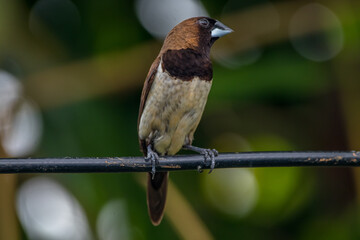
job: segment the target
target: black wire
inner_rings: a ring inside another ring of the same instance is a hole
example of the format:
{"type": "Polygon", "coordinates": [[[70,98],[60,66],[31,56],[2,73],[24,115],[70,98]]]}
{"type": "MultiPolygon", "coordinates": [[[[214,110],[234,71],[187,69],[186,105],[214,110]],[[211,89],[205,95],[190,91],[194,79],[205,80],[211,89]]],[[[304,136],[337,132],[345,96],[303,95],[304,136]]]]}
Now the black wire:
{"type": "MultiPolygon", "coordinates": [[[[0,159],[0,173],[76,173],[99,172],[147,172],[151,171],[151,162],[145,162],[144,157],[109,157],[107,158],[34,158],[22,159],[8,158],[0,159]]],[[[238,153],[223,153],[216,157],[216,163],[215,168],[257,167],[298,167],[302,166],[323,167],[349,167],[360,166],[360,151],[352,151],[350,152],[260,152],[238,153]]],[[[201,155],[179,155],[176,156],[160,158],[159,164],[156,168],[157,171],[194,170],[203,169],[208,169],[211,162],[204,162],[204,157],[201,155]]]]}

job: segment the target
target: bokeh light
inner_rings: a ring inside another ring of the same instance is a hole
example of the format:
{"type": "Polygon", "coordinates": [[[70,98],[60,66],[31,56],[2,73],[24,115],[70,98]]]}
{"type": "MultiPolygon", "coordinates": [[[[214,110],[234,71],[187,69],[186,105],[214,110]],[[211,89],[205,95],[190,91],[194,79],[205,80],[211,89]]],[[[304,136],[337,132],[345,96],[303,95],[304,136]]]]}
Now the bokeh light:
{"type": "Polygon", "coordinates": [[[42,132],[42,122],[40,116],[39,110],[33,102],[29,101],[23,101],[19,107],[14,117],[13,121],[10,125],[7,132],[4,136],[3,142],[3,146],[6,151],[8,155],[15,157],[26,156],[30,154],[35,151],[39,144],[41,138],[42,132]]]}
{"type": "Polygon", "coordinates": [[[124,200],[113,200],[107,203],[106,203],[100,211],[99,215],[97,219],[97,223],[96,226],[99,239],[104,240],[114,240],[121,239],[123,240],[132,239],[130,233],[130,226],[128,220],[128,215],[127,208],[126,204],[124,200]]]}
{"type": "MultiPolygon", "coordinates": [[[[264,35],[278,31],[280,26],[280,17],[278,12],[273,3],[267,1],[260,7],[264,9],[261,15],[261,19],[255,18],[249,14],[244,13],[237,21],[229,21],[228,25],[235,30],[234,34],[230,34],[227,38],[215,44],[212,54],[214,60],[223,66],[234,69],[253,64],[261,58],[264,50],[259,41],[264,35]],[[234,51],[234,46],[241,46],[241,50],[237,51],[234,51]],[[262,27],[255,27],[256,24],[262,27]]],[[[240,12],[243,7],[251,4],[250,9],[256,9],[252,4],[256,6],[256,2],[250,1],[249,2],[243,1],[229,0],[225,5],[222,11],[221,16],[231,15],[235,12],[240,12]]]]}
{"type": "Polygon", "coordinates": [[[169,31],[177,24],[186,19],[191,17],[202,16],[209,16],[205,9],[199,1],[195,0],[184,0],[180,1],[174,0],[136,0],[136,12],[138,17],[140,21],[147,31],[149,31],[154,37],[162,39],[166,36],[169,31]]]}
{"type": "Polygon", "coordinates": [[[240,218],[246,216],[253,208],[257,202],[258,192],[258,187],[256,179],[252,171],[248,169],[218,169],[211,174],[202,178],[203,182],[203,188],[207,199],[214,207],[223,213],[240,218]]]}
{"type": "Polygon", "coordinates": [[[15,157],[25,156],[34,152],[38,145],[42,134],[42,123],[39,110],[34,102],[23,98],[23,91],[21,83],[12,75],[4,71],[0,71],[0,135],[5,152],[10,156],[15,157]]]}
{"type": "Polygon", "coordinates": [[[23,183],[18,190],[16,208],[21,223],[30,239],[67,240],[85,240],[92,239],[89,228],[86,216],[82,208],[78,202],[68,191],[55,181],[45,177],[35,177],[23,183]]]}
{"type": "Polygon", "coordinates": [[[0,70],[0,116],[4,116],[9,114],[10,113],[12,108],[20,98],[22,93],[22,87],[20,83],[14,76],[9,73],[2,70],[0,70]]]}
{"type": "Polygon", "coordinates": [[[329,60],[333,58],[342,50],[344,38],[343,33],[342,25],[339,19],[332,10],[318,3],[309,3],[298,10],[292,18],[289,27],[289,32],[291,41],[296,51],[304,57],[310,60],[320,62],[329,60]],[[318,26],[319,30],[314,30],[305,36],[301,36],[303,33],[312,22],[314,26],[318,26]]]}

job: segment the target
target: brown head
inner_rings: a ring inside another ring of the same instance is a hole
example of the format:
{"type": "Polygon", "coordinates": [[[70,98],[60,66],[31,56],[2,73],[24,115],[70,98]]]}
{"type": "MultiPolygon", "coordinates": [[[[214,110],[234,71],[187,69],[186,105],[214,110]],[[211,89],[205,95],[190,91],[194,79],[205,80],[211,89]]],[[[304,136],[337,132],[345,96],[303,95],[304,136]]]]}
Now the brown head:
{"type": "Polygon", "coordinates": [[[168,34],[164,42],[161,52],[171,49],[171,50],[186,49],[192,49],[204,53],[209,54],[212,44],[219,38],[227,34],[232,32],[233,30],[216,20],[208,17],[196,17],[185,20],[174,27],[168,34]]]}

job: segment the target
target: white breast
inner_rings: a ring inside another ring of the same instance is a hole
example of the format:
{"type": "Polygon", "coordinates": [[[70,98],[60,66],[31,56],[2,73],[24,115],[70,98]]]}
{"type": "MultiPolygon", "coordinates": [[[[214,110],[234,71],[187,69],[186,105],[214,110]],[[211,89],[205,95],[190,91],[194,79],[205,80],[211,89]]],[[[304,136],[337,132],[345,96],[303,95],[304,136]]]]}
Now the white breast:
{"type": "Polygon", "coordinates": [[[167,72],[163,72],[160,62],[157,73],[148,96],[146,102],[140,121],[139,128],[139,135],[140,139],[147,139],[153,141],[155,149],[161,154],[167,154],[172,155],[179,151],[184,144],[185,140],[192,140],[194,132],[199,122],[204,109],[211,86],[211,81],[206,81],[196,78],[191,81],[184,81],[171,78],[167,72]]]}

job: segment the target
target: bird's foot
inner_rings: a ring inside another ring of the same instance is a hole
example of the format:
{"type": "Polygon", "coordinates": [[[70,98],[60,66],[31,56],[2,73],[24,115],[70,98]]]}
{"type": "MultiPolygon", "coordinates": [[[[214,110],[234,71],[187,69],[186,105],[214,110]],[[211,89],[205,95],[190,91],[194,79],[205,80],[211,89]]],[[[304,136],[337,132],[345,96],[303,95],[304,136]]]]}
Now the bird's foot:
{"type": "MultiPolygon", "coordinates": [[[[210,169],[209,174],[212,172],[215,167],[215,157],[218,156],[218,151],[214,149],[208,149],[197,147],[190,145],[185,145],[183,148],[187,150],[190,150],[198,153],[204,155],[204,163],[207,164],[207,162],[210,162],[210,169]]],[[[201,167],[197,169],[200,172],[202,172],[201,167]]]]}
{"type": "Polygon", "coordinates": [[[156,172],[156,164],[159,164],[159,158],[158,154],[154,151],[152,150],[151,145],[148,145],[147,150],[147,156],[145,157],[145,161],[151,161],[152,167],[152,172],[151,170],[152,176],[152,178],[153,180],[156,172]]]}
{"type": "Polygon", "coordinates": [[[215,167],[215,157],[218,156],[218,151],[214,149],[203,149],[202,153],[200,154],[203,154],[205,159],[204,161],[205,163],[207,162],[211,162],[209,174],[212,172],[215,167]]]}

